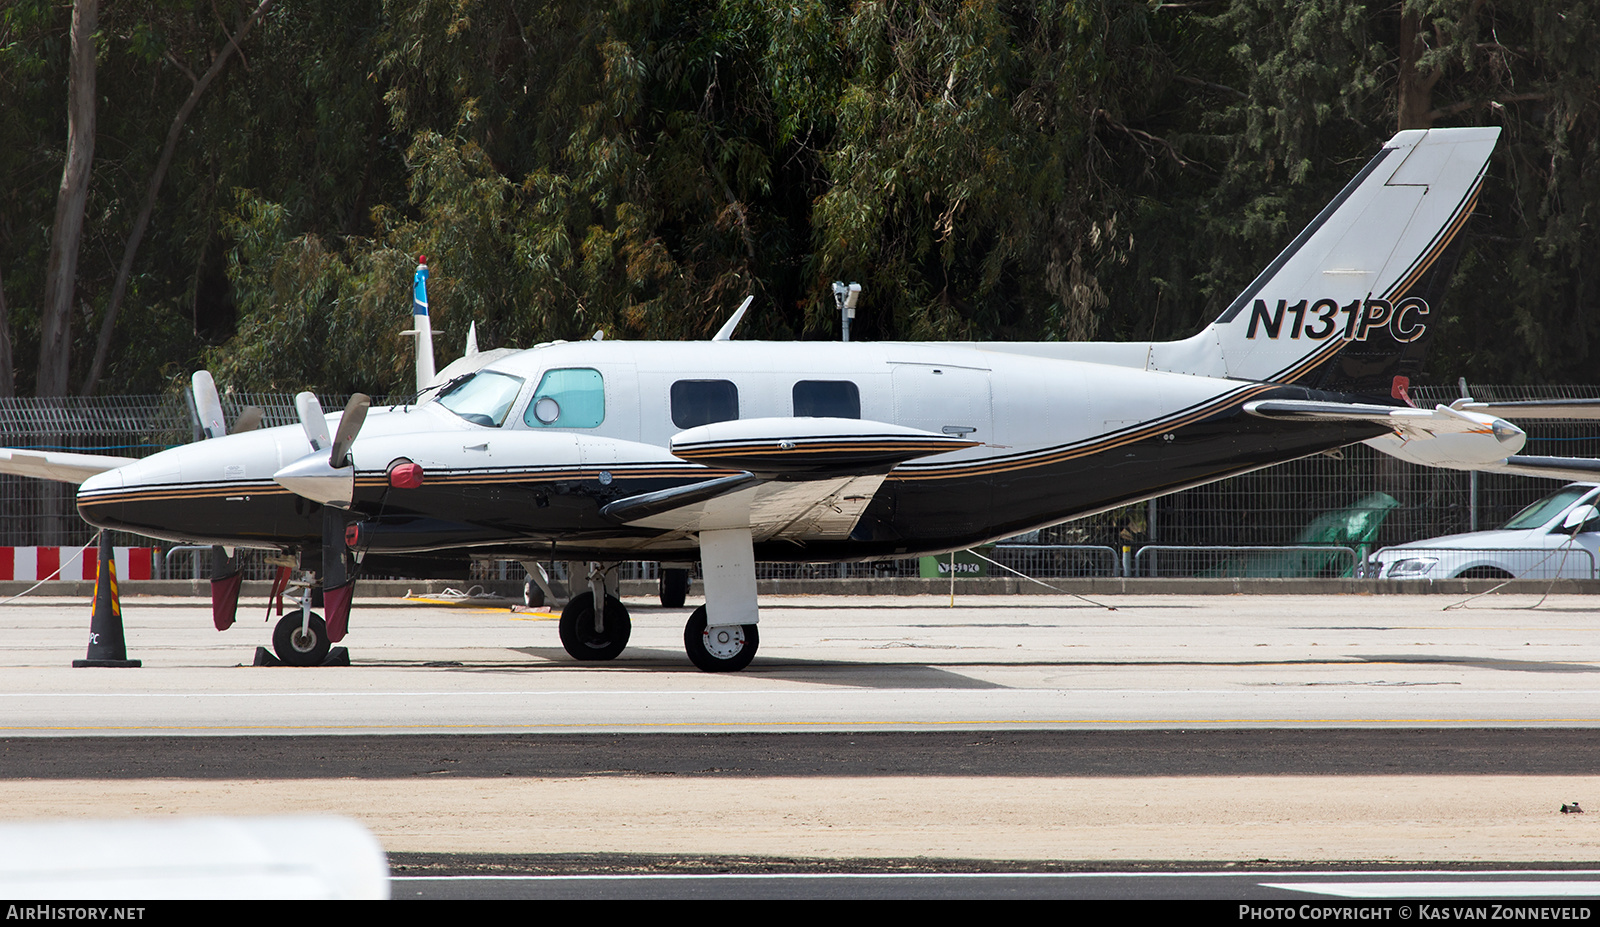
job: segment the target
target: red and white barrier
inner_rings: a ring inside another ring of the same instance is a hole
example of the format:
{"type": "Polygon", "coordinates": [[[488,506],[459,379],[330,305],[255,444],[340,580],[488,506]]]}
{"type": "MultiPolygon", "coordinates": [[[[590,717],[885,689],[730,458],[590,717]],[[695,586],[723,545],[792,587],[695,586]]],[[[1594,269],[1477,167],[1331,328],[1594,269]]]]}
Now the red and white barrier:
{"type": "MultiPolygon", "coordinates": [[[[63,547],[0,547],[0,580],[34,581],[49,578],[59,570],[58,580],[95,580],[98,570],[98,549],[92,545],[87,548],[63,547]]],[[[118,581],[151,579],[152,547],[114,547],[118,581]]]]}

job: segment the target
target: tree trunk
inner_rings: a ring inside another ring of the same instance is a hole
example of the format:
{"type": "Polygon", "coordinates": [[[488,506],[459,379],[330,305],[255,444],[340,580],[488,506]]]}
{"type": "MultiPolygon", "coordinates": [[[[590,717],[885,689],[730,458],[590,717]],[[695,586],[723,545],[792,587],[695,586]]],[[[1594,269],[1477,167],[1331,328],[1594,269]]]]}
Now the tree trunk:
{"type": "Polygon", "coordinates": [[[0,398],[10,398],[15,394],[12,345],[9,333],[9,313],[4,293],[3,281],[0,281],[0,398]]]}
{"type": "Polygon", "coordinates": [[[42,312],[37,394],[41,396],[62,396],[68,393],[71,339],[71,318],[84,213],[94,151],[96,102],[95,79],[95,41],[99,0],[74,0],[72,17],[67,150],[54,221],[42,312]]]}
{"type": "Polygon", "coordinates": [[[1419,14],[1405,11],[1401,17],[1399,35],[1399,56],[1397,82],[1397,126],[1399,130],[1432,128],[1435,117],[1431,96],[1441,74],[1438,70],[1423,75],[1417,70],[1417,62],[1428,49],[1427,37],[1419,14]]]}
{"type": "Polygon", "coordinates": [[[146,195],[127,243],[110,299],[104,313],[92,364],[80,391],[82,395],[93,395],[103,371],[110,349],[116,319],[123,301],[137,251],[141,243],[185,123],[203,94],[256,23],[274,4],[277,0],[261,0],[257,8],[228,43],[216,52],[211,65],[203,75],[195,81],[192,90],[173,119],[156,167],[149,180],[146,195]]]}

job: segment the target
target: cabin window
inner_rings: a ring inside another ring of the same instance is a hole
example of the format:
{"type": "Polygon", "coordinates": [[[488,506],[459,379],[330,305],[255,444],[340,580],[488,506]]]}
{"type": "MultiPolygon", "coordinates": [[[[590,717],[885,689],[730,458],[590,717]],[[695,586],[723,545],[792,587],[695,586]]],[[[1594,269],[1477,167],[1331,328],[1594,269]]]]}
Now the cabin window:
{"type": "Polygon", "coordinates": [[[586,368],[563,368],[546,371],[525,412],[524,421],[529,427],[594,428],[603,422],[605,414],[605,395],[602,375],[597,370],[586,368]]]}
{"type": "Polygon", "coordinates": [[[503,423],[525,382],[522,378],[491,371],[479,371],[463,378],[448,387],[439,397],[439,403],[467,421],[486,426],[497,427],[503,423]]]}
{"type": "Polygon", "coordinates": [[[831,381],[807,380],[797,382],[793,388],[793,414],[797,417],[824,417],[861,419],[860,397],[857,385],[850,381],[831,381]]]}
{"type": "Polygon", "coordinates": [[[672,421],[677,427],[685,429],[716,422],[739,419],[738,390],[733,382],[725,380],[681,380],[673,383],[670,392],[672,421]]]}

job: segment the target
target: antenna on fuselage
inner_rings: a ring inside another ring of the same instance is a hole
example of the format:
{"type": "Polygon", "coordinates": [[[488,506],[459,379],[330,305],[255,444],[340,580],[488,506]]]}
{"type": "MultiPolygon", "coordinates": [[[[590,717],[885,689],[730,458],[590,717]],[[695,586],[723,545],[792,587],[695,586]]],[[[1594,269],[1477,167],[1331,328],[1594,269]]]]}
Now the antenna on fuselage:
{"type": "Polygon", "coordinates": [[[731,336],[752,303],[754,298],[753,294],[747,296],[736,311],[711,339],[713,341],[726,341],[731,340],[731,336]]]}
{"type": "Polygon", "coordinates": [[[415,352],[416,388],[419,393],[431,383],[435,376],[435,371],[426,285],[429,274],[426,255],[419,255],[414,278],[413,329],[402,331],[401,335],[415,337],[415,352]]]}

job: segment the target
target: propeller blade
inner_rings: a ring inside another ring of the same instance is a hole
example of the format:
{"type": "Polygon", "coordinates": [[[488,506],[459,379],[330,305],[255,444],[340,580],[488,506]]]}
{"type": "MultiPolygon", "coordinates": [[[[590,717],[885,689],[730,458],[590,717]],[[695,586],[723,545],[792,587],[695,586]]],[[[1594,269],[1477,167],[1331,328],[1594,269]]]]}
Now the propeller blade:
{"type": "Polygon", "coordinates": [[[207,370],[200,370],[192,373],[191,384],[195,407],[201,423],[201,427],[206,439],[221,437],[227,433],[224,414],[217,389],[212,375],[207,370]]]}
{"type": "Polygon", "coordinates": [[[235,423],[233,430],[235,434],[251,431],[260,427],[264,419],[264,410],[257,406],[248,406],[241,413],[235,423]]]}
{"type": "Polygon", "coordinates": [[[331,446],[331,441],[325,415],[317,398],[313,393],[307,391],[296,394],[295,405],[304,431],[313,451],[320,451],[331,446]]]}
{"type": "Polygon", "coordinates": [[[349,464],[349,451],[363,424],[371,401],[369,395],[362,393],[355,393],[348,402],[338,427],[332,446],[330,465],[335,468],[341,468],[349,464]]]}

